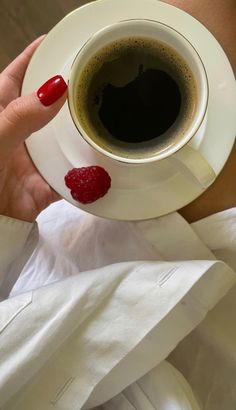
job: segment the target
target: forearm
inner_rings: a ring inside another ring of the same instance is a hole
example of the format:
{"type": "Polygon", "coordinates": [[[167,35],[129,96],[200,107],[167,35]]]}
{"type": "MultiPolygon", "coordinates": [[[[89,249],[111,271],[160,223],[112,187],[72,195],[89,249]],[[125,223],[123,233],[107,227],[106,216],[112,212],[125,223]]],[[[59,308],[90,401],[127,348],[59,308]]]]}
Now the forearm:
{"type": "Polygon", "coordinates": [[[180,210],[180,214],[189,222],[193,222],[201,219],[213,214],[232,208],[236,207],[236,185],[235,181],[236,169],[236,142],[229,158],[222,171],[216,180],[211,187],[210,187],[197,199],[184,208],[180,210]]]}
{"type": "MultiPolygon", "coordinates": [[[[236,75],[236,47],[235,43],[236,35],[236,0],[163,0],[164,2],[182,9],[200,21],[214,36],[222,46],[231,64],[236,75]]],[[[230,157],[221,173],[212,186],[208,189],[197,199],[180,211],[181,215],[189,222],[192,222],[201,219],[210,215],[236,206],[236,187],[235,183],[236,167],[236,145],[235,145],[230,157]]]]}
{"type": "Polygon", "coordinates": [[[236,47],[235,43],[236,35],[236,0],[162,0],[165,2],[184,10],[205,25],[205,26],[215,37],[221,45],[226,53],[229,59],[235,74],[236,74],[236,47]]]}

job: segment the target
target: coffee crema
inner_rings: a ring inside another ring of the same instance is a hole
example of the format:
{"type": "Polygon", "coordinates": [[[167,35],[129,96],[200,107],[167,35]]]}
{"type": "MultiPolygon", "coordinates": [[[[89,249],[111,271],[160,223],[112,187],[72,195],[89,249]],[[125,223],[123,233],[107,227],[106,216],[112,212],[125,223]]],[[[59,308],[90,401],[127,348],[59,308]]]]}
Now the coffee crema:
{"type": "Polygon", "coordinates": [[[165,44],[154,39],[142,37],[132,37],[118,40],[107,45],[99,50],[84,67],[77,82],[76,99],[76,113],[82,127],[88,136],[103,149],[118,155],[137,158],[146,155],[153,156],[158,151],[174,144],[181,139],[193,121],[196,110],[198,96],[195,80],[191,70],[181,56],[172,48],[165,44]]]}

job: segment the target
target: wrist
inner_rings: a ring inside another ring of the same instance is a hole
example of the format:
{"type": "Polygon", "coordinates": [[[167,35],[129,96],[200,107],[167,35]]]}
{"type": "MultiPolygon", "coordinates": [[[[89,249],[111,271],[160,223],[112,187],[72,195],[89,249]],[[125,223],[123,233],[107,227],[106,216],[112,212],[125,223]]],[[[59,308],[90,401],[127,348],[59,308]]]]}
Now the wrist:
{"type": "Polygon", "coordinates": [[[24,209],[19,209],[11,207],[0,207],[0,217],[2,216],[6,218],[12,219],[21,222],[31,223],[35,222],[36,219],[39,214],[38,212],[33,211],[29,211],[28,212],[27,207],[24,209]]]}

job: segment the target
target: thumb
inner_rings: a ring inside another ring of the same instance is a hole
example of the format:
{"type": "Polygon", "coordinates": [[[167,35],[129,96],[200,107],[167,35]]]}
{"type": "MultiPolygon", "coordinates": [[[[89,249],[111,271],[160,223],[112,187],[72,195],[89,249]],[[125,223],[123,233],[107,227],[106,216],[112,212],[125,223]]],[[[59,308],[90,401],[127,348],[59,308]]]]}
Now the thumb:
{"type": "Polygon", "coordinates": [[[17,146],[21,143],[34,132],[45,126],[59,111],[66,99],[66,95],[67,85],[61,76],[55,76],[42,85],[37,91],[29,95],[20,97],[12,101],[0,114],[0,162],[5,162],[12,154],[17,146]]]}

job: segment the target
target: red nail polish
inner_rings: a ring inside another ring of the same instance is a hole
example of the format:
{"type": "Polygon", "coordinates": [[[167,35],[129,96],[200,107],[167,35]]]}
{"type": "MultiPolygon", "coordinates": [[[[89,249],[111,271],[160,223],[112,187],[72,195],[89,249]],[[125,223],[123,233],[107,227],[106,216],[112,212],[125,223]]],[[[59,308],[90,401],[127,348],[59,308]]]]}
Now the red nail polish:
{"type": "Polygon", "coordinates": [[[55,102],[63,95],[67,88],[67,85],[64,80],[62,76],[58,75],[53,77],[46,82],[38,89],[37,94],[38,97],[41,103],[45,106],[49,106],[53,104],[55,102]]]}

